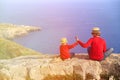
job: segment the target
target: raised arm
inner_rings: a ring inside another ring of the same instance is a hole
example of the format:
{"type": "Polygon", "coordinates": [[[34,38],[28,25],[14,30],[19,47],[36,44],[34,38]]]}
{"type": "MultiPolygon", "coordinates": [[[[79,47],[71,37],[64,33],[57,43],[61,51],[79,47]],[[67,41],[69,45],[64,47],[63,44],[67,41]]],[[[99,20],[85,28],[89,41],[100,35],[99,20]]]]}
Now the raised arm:
{"type": "Polygon", "coordinates": [[[92,39],[90,39],[86,42],[88,43],[83,43],[82,40],[81,42],[77,36],[75,38],[76,40],[80,45],[81,46],[84,48],[86,48],[90,46],[92,42],[92,39]]]}

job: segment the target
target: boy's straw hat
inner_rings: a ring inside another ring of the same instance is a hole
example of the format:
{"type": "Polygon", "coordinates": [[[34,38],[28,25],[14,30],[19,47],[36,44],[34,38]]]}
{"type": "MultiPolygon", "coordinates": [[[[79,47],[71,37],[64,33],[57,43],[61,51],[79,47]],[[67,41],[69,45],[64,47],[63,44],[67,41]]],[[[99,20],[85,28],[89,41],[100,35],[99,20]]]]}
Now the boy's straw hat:
{"type": "Polygon", "coordinates": [[[61,41],[61,43],[67,43],[67,41],[68,43],[67,38],[62,38],[61,41]]]}
{"type": "Polygon", "coordinates": [[[100,33],[100,28],[99,27],[95,27],[93,28],[92,29],[92,34],[96,33],[100,34],[101,32],[100,33]]]}

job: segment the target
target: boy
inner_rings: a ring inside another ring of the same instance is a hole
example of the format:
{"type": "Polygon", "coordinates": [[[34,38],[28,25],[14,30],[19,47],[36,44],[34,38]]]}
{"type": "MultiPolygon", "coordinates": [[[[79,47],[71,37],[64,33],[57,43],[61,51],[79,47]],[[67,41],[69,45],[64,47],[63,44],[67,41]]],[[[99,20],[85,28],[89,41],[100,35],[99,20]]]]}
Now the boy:
{"type": "Polygon", "coordinates": [[[63,38],[61,39],[60,52],[60,58],[63,60],[72,58],[74,55],[74,53],[70,53],[69,49],[70,51],[70,49],[75,47],[75,46],[79,44],[76,42],[70,45],[66,43],[68,42],[67,39],[68,38],[63,38]]]}

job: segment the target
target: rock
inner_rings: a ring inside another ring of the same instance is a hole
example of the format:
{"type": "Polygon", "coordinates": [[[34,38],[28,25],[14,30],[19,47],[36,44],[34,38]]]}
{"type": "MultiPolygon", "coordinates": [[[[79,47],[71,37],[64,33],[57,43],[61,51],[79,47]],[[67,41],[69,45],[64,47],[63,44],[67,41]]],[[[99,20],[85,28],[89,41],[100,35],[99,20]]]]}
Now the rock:
{"type": "MultiPolygon", "coordinates": [[[[111,76],[115,78],[115,80],[120,80],[120,54],[112,54],[107,58],[106,59],[106,60],[100,62],[102,66],[102,70],[103,70],[101,74],[103,75],[103,73],[106,77],[111,79],[111,76]]],[[[113,80],[114,80],[114,79],[113,78],[113,80]]]]}
{"type": "Polygon", "coordinates": [[[76,57],[72,59],[63,61],[58,57],[53,57],[44,55],[44,56],[35,55],[33,56],[23,56],[7,60],[0,60],[0,80],[64,80],[60,78],[62,77],[60,76],[64,76],[65,80],[74,80],[72,79],[79,80],[87,80],[92,79],[100,80],[100,73],[102,72],[102,68],[101,64],[97,61],[88,60],[84,59],[79,59],[81,58],[76,57]],[[60,79],[51,79],[55,76],[59,76],[60,79]],[[65,76],[67,75],[68,77],[65,76]]]}
{"type": "Polygon", "coordinates": [[[13,39],[17,37],[19,37],[27,35],[28,33],[41,30],[40,27],[29,26],[19,25],[9,24],[1,23],[0,26],[0,38],[13,39]]]}

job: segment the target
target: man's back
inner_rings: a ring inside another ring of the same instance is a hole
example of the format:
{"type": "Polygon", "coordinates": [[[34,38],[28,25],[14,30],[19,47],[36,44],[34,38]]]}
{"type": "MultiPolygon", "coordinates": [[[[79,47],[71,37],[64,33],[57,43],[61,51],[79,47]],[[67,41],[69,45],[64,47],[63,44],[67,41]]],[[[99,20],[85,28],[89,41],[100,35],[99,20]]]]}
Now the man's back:
{"type": "Polygon", "coordinates": [[[91,48],[89,54],[90,59],[101,60],[104,58],[104,53],[106,50],[106,44],[105,40],[100,37],[94,37],[90,39],[92,40],[91,44],[91,48]]]}

